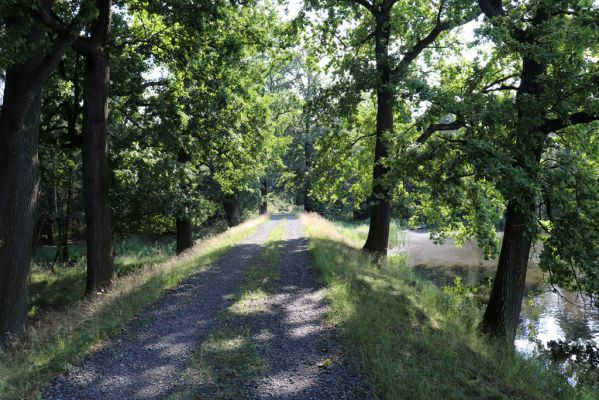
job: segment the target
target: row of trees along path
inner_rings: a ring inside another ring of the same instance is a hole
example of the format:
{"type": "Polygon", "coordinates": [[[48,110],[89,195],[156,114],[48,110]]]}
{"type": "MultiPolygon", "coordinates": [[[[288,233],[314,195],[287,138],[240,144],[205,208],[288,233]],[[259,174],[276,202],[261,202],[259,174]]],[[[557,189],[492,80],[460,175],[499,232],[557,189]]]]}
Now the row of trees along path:
{"type": "MultiPolygon", "coordinates": [[[[437,132],[465,130],[473,136],[460,140],[466,149],[464,157],[473,163],[478,177],[495,183],[506,200],[505,215],[505,230],[492,291],[480,328],[482,333],[514,339],[524,293],[526,273],[533,238],[540,227],[535,213],[539,207],[539,188],[545,178],[539,173],[544,152],[551,151],[548,135],[568,127],[592,123],[598,119],[597,103],[587,97],[595,87],[595,83],[582,90],[575,76],[593,76],[580,58],[594,39],[587,22],[598,12],[583,1],[563,4],[558,1],[535,1],[526,16],[520,17],[512,4],[504,5],[501,0],[481,0],[477,2],[441,2],[429,25],[394,17],[394,8],[402,4],[397,1],[352,0],[356,8],[365,10],[367,17],[358,12],[356,19],[371,31],[359,45],[369,40],[374,40],[375,79],[358,75],[356,79],[367,78],[366,82],[348,86],[349,90],[372,88],[376,91],[376,125],[371,194],[369,198],[370,227],[364,249],[380,257],[386,257],[391,213],[391,196],[399,175],[414,177],[416,169],[407,159],[412,151],[404,151],[405,158],[389,154],[390,139],[394,133],[394,104],[410,96],[403,81],[420,54],[440,41],[444,33],[484,15],[493,40],[500,50],[498,57],[516,57],[521,66],[519,73],[492,81],[477,91],[473,88],[483,71],[478,71],[467,77],[466,91],[473,91],[472,96],[456,102],[464,93],[429,99],[437,110],[454,116],[454,121],[428,123],[414,142],[416,148],[424,146],[437,132]],[[474,153],[472,143],[481,139],[479,129],[490,130],[489,123],[478,111],[490,104],[481,104],[480,97],[496,91],[515,91],[514,107],[503,110],[510,116],[492,122],[510,132],[505,140],[513,143],[501,168],[510,172],[504,173],[492,168],[482,154],[489,149],[478,147],[474,153]],[[403,43],[411,43],[395,54],[390,53],[394,40],[402,40],[402,34],[413,35],[414,31],[420,32],[417,40],[404,39],[403,43]],[[551,72],[567,80],[567,84],[547,80],[551,72]],[[551,33],[561,29],[575,35],[557,38],[551,33]],[[547,93],[555,93],[556,86],[569,93],[555,98],[547,93]],[[580,103],[568,102],[582,91],[588,94],[579,97],[580,103]],[[516,86],[508,84],[512,78],[518,78],[516,86]],[[562,43],[569,43],[566,57],[562,43]],[[482,157],[486,165],[477,165],[482,157]],[[576,41],[578,47],[569,46],[576,41]],[[513,184],[519,180],[524,184],[513,184]]],[[[578,274],[593,274],[594,261],[570,251],[567,238],[558,236],[574,227],[562,229],[556,225],[541,265],[549,270],[552,282],[593,292],[592,283],[584,289],[578,274]],[[574,268],[565,267],[559,257],[572,257],[574,268]]],[[[550,204],[551,190],[545,186],[540,189],[545,207],[554,223],[572,224],[554,214],[550,204]]],[[[584,253],[595,245],[587,241],[579,250],[584,253]]],[[[339,72],[351,67],[339,62],[339,72]]],[[[322,2],[313,1],[314,8],[322,7],[322,2]]],[[[455,200],[444,204],[455,208],[455,200]]],[[[442,189],[435,194],[442,198],[442,189]]]]}
{"type": "Polygon", "coordinates": [[[110,214],[122,204],[108,205],[110,180],[108,145],[109,100],[122,100],[110,134],[125,142],[127,162],[143,164],[149,178],[122,179],[119,200],[128,206],[132,225],[146,212],[174,222],[179,253],[193,245],[193,221],[222,208],[231,227],[240,221],[239,191],[261,193],[261,212],[266,212],[266,198],[275,180],[294,188],[308,210],[334,186],[354,198],[360,190],[346,190],[357,181],[368,186],[366,203],[371,222],[364,249],[380,258],[386,256],[393,200],[400,208],[416,210],[440,237],[461,225],[490,257],[497,254],[495,231],[497,208],[505,211],[505,230],[491,296],[479,330],[485,334],[513,339],[519,316],[532,240],[546,230],[541,265],[554,285],[597,294],[596,177],[591,176],[588,139],[597,136],[597,7],[593,1],[530,0],[522,6],[497,0],[403,1],[394,0],[306,1],[296,19],[283,23],[276,12],[261,2],[134,2],[126,7],[107,0],[60,1],[0,3],[3,27],[0,66],[5,70],[0,129],[0,283],[0,341],[24,333],[27,323],[27,286],[40,185],[38,142],[44,89],[59,68],[65,77],[66,64],[83,62],[81,99],[75,70],[67,137],[81,149],[87,254],[86,295],[109,285],[115,275],[112,236],[116,223],[110,214]],[[478,44],[492,43],[488,54],[483,49],[472,64],[460,59],[459,69],[443,58],[459,46],[458,28],[479,19],[478,44]],[[372,131],[340,146],[337,126],[354,126],[365,106],[365,92],[374,103],[372,131]],[[334,157],[340,149],[351,148],[362,139],[371,139],[368,149],[368,180],[361,176],[364,162],[353,160],[351,171],[340,171],[349,157],[334,157]],[[291,174],[277,170],[289,131],[301,147],[302,164],[291,174]],[[316,73],[314,57],[325,52],[335,77],[328,88],[316,73]],[[331,39],[309,44],[309,56],[293,49],[302,33],[331,39]],[[141,79],[162,68],[171,72],[167,79],[141,79]],[[312,10],[327,15],[320,22],[309,21],[312,10]],[[295,79],[303,98],[293,97],[295,79]],[[306,69],[307,84],[294,68],[306,69]],[[81,112],[81,135],[72,135],[78,126],[81,112]],[[319,180],[318,170],[333,181],[319,180]],[[109,83],[116,82],[117,89],[109,93],[109,83]],[[113,66],[120,76],[110,80],[113,66]],[[293,131],[304,125],[306,132],[293,131]]]}

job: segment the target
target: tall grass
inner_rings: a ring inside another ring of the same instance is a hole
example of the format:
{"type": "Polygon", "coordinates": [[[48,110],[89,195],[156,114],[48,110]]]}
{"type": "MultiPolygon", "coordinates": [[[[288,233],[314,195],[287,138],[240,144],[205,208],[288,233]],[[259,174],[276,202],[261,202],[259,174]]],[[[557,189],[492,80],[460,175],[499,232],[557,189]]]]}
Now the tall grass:
{"type": "MultiPolygon", "coordinates": [[[[66,307],[82,299],[84,295],[86,270],[85,244],[77,243],[69,247],[71,263],[58,263],[53,261],[56,250],[55,246],[44,246],[38,249],[34,255],[29,281],[29,315],[33,318],[40,310],[57,309],[66,307]]],[[[165,238],[158,240],[150,240],[139,237],[132,237],[115,241],[115,270],[117,277],[121,277],[151,264],[164,262],[175,254],[175,244],[173,238],[165,238]]]]}
{"type": "Polygon", "coordinates": [[[480,309],[473,303],[460,296],[440,290],[415,275],[403,256],[390,257],[385,265],[379,266],[361,252],[355,238],[359,233],[352,235],[350,226],[342,226],[342,231],[350,234],[346,237],[333,224],[314,214],[303,214],[301,218],[307,232],[315,266],[328,290],[328,298],[331,304],[330,320],[340,328],[358,367],[368,378],[376,399],[591,399],[596,397],[590,389],[570,387],[562,376],[542,360],[524,359],[503,343],[490,342],[476,334],[476,328],[481,316],[480,309]]]}
{"type": "MultiPolygon", "coordinates": [[[[334,223],[337,230],[338,230],[356,246],[362,246],[366,241],[368,235],[369,225],[368,221],[335,221],[334,223]]],[[[405,229],[406,229],[400,220],[393,219],[390,224],[390,228],[388,244],[388,248],[391,249],[402,247],[405,243],[405,229]]]]}
{"type": "Polygon", "coordinates": [[[40,313],[28,331],[26,338],[17,342],[10,348],[0,353],[0,399],[13,399],[34,398],[38,390],[50,381],[56,374],[68,371],[70,364],[76,362],[102,342],[107,337],[119,331],[124,324],[142,310],[144,306],[158,299],[166,289],[171,288],[189,276],[207,268],[217,259],[245,237],[254,232],[265,217],[261,217],[247,222],[220,235],[197,242],[194,248],[180,256],[139,269],[116,280],[112,287],[92,300],[81,301],[61,311],[52,311],[40,313]]]}

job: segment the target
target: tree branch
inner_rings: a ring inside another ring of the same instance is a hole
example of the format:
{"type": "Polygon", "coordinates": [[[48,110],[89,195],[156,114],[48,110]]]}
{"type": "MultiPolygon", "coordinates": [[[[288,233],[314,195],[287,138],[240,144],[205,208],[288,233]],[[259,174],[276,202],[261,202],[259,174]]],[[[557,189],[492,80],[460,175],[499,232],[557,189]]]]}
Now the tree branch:
{"type": "Polygon", "coordinates": [[[485,15],[487,17],[491,19],[495,17],[505,15],[505,11],[502,5],[502,0],[479,0],[479,6],[482,11],[485,15]]]}
{"type": "Polygon", "coordinates": [[[403,74],[410,64],[417,58],[420,53],[436,40],[439,35],[444,31],[450,28],[450,24],[447,22],[437,22],[434,28],[430,31],[428,35],[421,39],[413,46],[411,50],[407,51],[397,66],[392,72],[393,75],[399,75],[403,74]]]}
{"type": "Polygon", "coordinates": [[[540,128],[541,131],[546,134],[565,128],[565,127],[580,124],[584,124],[599,120],[599,115],[595,114],[590,114],[586,112],[578,112],[570,115],[565,119],[561,118],[546,120],[540,128]]]}
{"type": "Polygon", "coordinates": [[[424,131],[417,139],[416,141],[418,144],[422,144],[426,142],[435,132],[440,131],[445,131],[456,130],[460,128],[465,127],[465,123],[462,119],[457,119],[456,121],[449,123],[441,123],[429,125],[424,131]]]}

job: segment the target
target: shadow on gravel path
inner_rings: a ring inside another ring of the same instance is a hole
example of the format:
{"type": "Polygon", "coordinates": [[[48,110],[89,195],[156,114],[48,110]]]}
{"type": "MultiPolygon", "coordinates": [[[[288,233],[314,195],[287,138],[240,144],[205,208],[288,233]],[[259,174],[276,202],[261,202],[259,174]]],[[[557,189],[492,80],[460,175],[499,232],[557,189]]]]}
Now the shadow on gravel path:
{"type": "Polygon", "coordinates": [[[162,397],[172,389],[196,347],[203,341],[218,322],[218,314],[229,305],[228,297],[237,291],[244,271],[259,252],[270,232],[283,216],[274,216],[271,220],[261,225],[256,233],[235,247],[218,260],[208,269],[184,281],[124,327],[121,334],[84,359],[65,376],[58,377],[43,393],[43,399],[103,399],[154,399],[162,397]]]}
{"type": "Polygon", "coordinates": [[[324,292],[317,284],[316,273],[312,270],[307,238],[304,235],[301,223],[297,217],[289,216],[286,240],[280,257],[278,290],[265,300],[265,311],[252,316],[246,320],[255,334],[255,338],[260,344],[258,352],[267,365],[262,378],[248,383],[245,391],[249,399],[369,399],[363,380],[347,364],[334,338],[335,330],[326,324],[325,317],[329,308],[324,298],[324,292]]]}

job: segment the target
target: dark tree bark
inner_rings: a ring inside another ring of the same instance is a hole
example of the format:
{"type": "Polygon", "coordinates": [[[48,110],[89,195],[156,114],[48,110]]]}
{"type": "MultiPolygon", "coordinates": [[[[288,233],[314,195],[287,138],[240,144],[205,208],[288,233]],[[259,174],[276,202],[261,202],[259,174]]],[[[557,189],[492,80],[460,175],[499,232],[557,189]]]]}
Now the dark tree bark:
{"type": "Polygon", "coordinates": [[[518,205],[514,202],[510,202],[507,207],[505,231],[497,269],[491,293],[480,328],[481,332],[488,335],[498,337],[514,338],[519,318],[525,286],[525,281],[531,245],[531,239],[526,233],[528,222],[528,214],[518,210],[518,205]]]}
{"type": "MultiPolygon", "coordinates": [[[[528,231],[533,220],[536,207],[535,195],[532,188],[516,195],[508,202],[506,213],[505,230],[496,273],[489,301],[479,328],[481,332],[490,336],[501,337],[514,340],[517,327],[524,293],[526,276],[532,240],[528,231]]],[[[530,102],[539,98],[544,91],[540,79],[547,69],[547,65],[525,55],[522,60],[521,80],[516,97],[518,124],[516,128],[516,149],[515,160],[516,166],[526,172],[531,181],[535,181],[546,137],[540,126],[530,126],[530,102]]],[[[543,7],[539,7],[532,21],[533,25],[540,25],[548,19],[549,15],[543,7]]],[[[539,39],[532,34],[518,31],[512,35],[518,40],[533,44],[539,39]]]]}
{"type": "Polygon", "coordinates": [[[229,227],[233,227],[239,225],[241,221],[241,207],[239,202],[234,195],[226,198],[223,202],[224,207],[226,216],[227,224],[229,227]]]}
{"type": "MultiPolygon", "coordinates": [[[[24,39],[29,53],[26,59],[20,63],[9,66],[6,71],[2,109],[0,115],[0,189],[0,261],[0,346],[5,342],[7,335],[20,335],[24,332],[27,321],[27,278],[31,256],[38,203],[39,169],[38,150],[38,142],[41,102],[43,86],[51,74],[56,68],[61,58],[76,38],[70,31],[59,35],[49,46],[43,46],[45,31],[34,24],[24,39]]],[[[20,27],[29,23],[27,18],[16,17],[12,19],[4,19],[5,29],[9,30],[20,27]]],[[[43,1],[39,12],[48,11],[52,5],[52,1],[43,1]]]]}
{"type": "Polygon", "coordinates": [[[370,211],[370,225],[367,239],[363,249],[380,257],[385,257],[387,253],[391,212],[391,191],[386,178],[389,170],[382,162],[388,157],[388,150],[385,135],[393,133],[393,96],[390,90],[391,76],[391,69],[388,56],[388,44],[390,33],[390,10],[383,9],[376,15],[377,23],[375,33],[375,47],[378,78],[377,93],[377,119],[375,141],[375,148],[370,211]]]}
{"type": "Polygon", "coordinates": [[[91,295],[99,289],[110,285],[114,277],[111,213],[108,200],[108,183],[109,179],[107,137],[108,101],[109,67],[108,40],[111,22],[111,0],[97,0],[95,4],[99,11],[98,17],[91,23],[90,38],[79,41],[75,48],[82,53],[85,58],[84,77],[82,147],[84,203],[86,216],[87,258],[87,268],[86,295],[91,295]]]}
{"type": "Polygon", "coordinates": [[[192,223],[190,218],[178,218],[176,221],[176,251],[178,255],[189,249],[193,247],[194,244],[193,239],[192,223]]]}
{"type": "Polygon", "coordinates": [[[267,213],[268,211],[268,203],[267,199],[268,191],[266,184],[261,184],[260,190],[261,196],[261,202],[259,208],[259,214],[263,215],[267,213]]]}
{"type": "Polygon", "coordinates": [[[7,69],[2,110],[0,118],[0,189],[0,254],[0,344],[5,338],[5,334],[22,335],[27,321],[27,282],[37,210],[37,203],[39,179],[38,140],[42,87],[37,87],[32,94],[32,103],[27,110],[19,109],[21,92],[36,64],[23,63],[7,69]]]}
{"type": "MultiPolygon", "coordinates": [[[[193,247],[193,228],[191,219],[188,215],[177,217],[176,224],[176,241],[177,255],[193,247]]],[[[189,153],[182,149],[178,152],[178,162],[184,164],[192,160],[189,153]]],[[[185,185],[181,188],[185,192],[189,191],[189,187],[185,185]]]]}
{"type": "Polygon", "coordinates": [[[303,199],[304,211],[308,212],[312,212],[316,211],[314,207],[313,208],[313,203],[309,196],[307,191],[305,191],[303,195],[303,199]]]}

